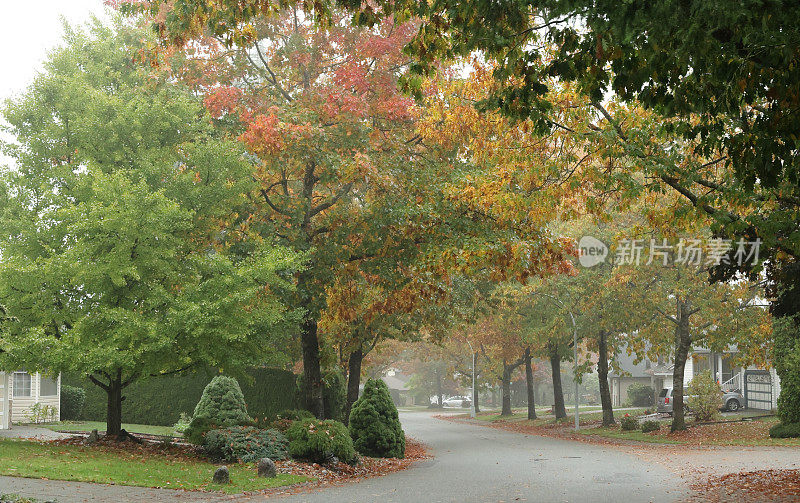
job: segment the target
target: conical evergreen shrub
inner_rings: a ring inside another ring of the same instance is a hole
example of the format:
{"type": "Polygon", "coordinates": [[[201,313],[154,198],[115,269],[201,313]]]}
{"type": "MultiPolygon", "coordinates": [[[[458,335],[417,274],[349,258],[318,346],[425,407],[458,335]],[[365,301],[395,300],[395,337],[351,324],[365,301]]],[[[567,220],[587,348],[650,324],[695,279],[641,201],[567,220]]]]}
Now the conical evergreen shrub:
{"type": "Polygon", "coordinates": [[[212,429],[253,424],[252,418],[248,415],[245,400],[238,382],[233,378],[219,375],[213,378],[205,388],[200,399],[197,404],[190,424],[184,435],[187,440],[196,444],[202,444],[203,434],[212,429]]]}
{"type": "Polygon", "coordinates": [[[369,379],[366,383],[361,397],[355,402],[350,413],[349,428],[355,449],[362,454],[371,457],[386,457],[403,458],[405,451],[405,435],[400,423],[397,409],[392,400],[387,386],[381,379],[369,379]]]}

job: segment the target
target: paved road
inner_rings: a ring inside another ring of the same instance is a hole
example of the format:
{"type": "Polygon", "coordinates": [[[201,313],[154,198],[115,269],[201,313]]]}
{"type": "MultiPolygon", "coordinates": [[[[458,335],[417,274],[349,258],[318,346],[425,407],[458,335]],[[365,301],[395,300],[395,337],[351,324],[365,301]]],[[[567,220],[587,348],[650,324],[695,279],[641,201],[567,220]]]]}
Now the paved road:
{"type": "Polygon", "coordinates": [[[423,441],[431,447],[435,456],[433,460],[421,462],[404,471],[346,486],[325,489],[318,492],[280,498],[277,502],[322,502],[326,503],[367,502],[405,503],[430,502],[510,502],[517,501],[540,502],[670,502],[680,500],[688,490],[681,479],[661,466],[645,462],[637,456],[598,445],[513,433],[495,429],[434,419],[426,412],[401,412],[401,419],[407,434],[423,441]]]}

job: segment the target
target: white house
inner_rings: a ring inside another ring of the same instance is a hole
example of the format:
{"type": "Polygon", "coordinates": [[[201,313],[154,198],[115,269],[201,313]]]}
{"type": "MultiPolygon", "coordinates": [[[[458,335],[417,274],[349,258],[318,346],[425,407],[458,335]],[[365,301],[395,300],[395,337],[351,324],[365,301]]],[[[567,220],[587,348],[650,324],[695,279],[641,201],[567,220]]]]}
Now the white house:
{"type": "Polygon", "coordinates": [[[54,377],[38,373],[30,373],[23,371],[15,371],[13,372],[0,372],[0,429],[9,429],[14,422],[33,422],[36,409],[43,410],[46,406],[52,414],[48,419],[60,420],[60,376],[54,377]]]}

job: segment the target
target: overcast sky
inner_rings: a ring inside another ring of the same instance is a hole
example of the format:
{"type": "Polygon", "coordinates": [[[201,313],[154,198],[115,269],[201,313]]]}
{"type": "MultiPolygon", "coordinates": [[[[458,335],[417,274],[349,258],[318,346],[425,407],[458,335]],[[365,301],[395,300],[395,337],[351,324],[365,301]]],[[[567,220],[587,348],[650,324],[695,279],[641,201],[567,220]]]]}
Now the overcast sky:
{"type": "Polygon", "coordinates": [[[46,57],[49,49],[59,45],[62,33],[60,17],[64,16],[70,23],[75,24],[87,21],[93,13],[103,18],[105,10],[102,0],[2,0],[0,7],[0,46],[2,53],[2,71],[0,71],[0,100],[4,100],[14,94],[21,92],[30,83],[46,57]]]}
{"type": "MultiPolygon", "coordinates": [[[[0,0],[0,50],[2,66],[0,73],[0,102],[23,91],[31,82],[41,68],[49,50],[60,45],[62,33],[62,16],[72,24],[80,24],[90,20],[92,13],[102,18],[108,17],[102,0],[0,0]]],[[[0,165],[13,166],[14,162],[0,152],[0,165]]],[[[7,141],[13,139],[1,131],[0,138],[7,141]]],[[[4,122],[0,115],[0,125],[4,122]]]]}

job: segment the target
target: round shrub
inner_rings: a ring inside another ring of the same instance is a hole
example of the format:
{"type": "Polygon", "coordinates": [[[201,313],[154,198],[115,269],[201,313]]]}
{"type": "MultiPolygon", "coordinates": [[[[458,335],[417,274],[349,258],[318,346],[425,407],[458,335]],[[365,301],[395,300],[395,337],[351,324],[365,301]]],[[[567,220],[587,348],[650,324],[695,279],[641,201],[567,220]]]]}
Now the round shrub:
{"type": "Polygon", "coordinates": [[[800,437],[800,423],[779,423],[770,428],[769,433],[770,437],[775,438],[796,438],[800,437]]]}
{"type": "Polygon", "coordinates": [[[629,414],[625,414],[620,421],[621,429],[624,431],[631,431],[635,430],[639,428],[639,424],[637,420],[633,416],[632,418],[629,414]]]}
{"type": "Polygon", "coordinates": [[[193,414],[192,420],[184,435],[188,441],[197,444],[202,444],[203,434],[212,429],[246,425],[251,425],[253,421],[248,414],[243,395],[237,381],[231,377],[223,376],[215,376],[205,388],[193,414]]]}
{"type": "MultiPolygon", "coordinates": [[[[322,382],[323,388],[322,392],[326,418],[338,420],[343,419],[342,417],[346,400],[346,381],[342,373],[339,369],[324,372],[322,376],[322,382]]],[[[313,410],[314,408],[309,400],[310,394],[309,385],[306,381],[304,372],[298,376],[297,383],[297,402],[299,406],[306,410],[313,410]]]]}
{"type": "Polygon", "coordinates": [[[689,384],[687,405],[695,414],[696,421],[710,421],[716,418],[721,404],[722,391],[719,385],[712,376],[709,370],[696,375],[689,384]]]}
{"type": "Polygon", "coordinates": [[[82,413],[86,399],[86,391],[82,388],[66,385],[62,385],[60,399],[60,416],[61,420],[79,420],[82,413]]]}
{"type": "Polygon", "coordinates": [[[208,431],[203,438],[203,446],[207,454],[214,459],[229,462],[253,462],[266,457],[276,461],[288,458],[288,440],[281,432],[271,429],[261,429],[249,426],[236,426],[208,431]]]}
{"type": "Polygon", "coordinates": [[[289,428],[286,433],[289,443],[289,453],[293,458],[302,459],[318,463],[323,463],[333,456],[346,463],[354,463],[357,459],[352,440],[345,425],[337,421],[331,420],[304,419],[300,421],[295,421],[289,428]]]}
{"type": "Polygon", "coordinates": [[[361,454],[372,457],[384,457],[403,458],[405,450],[405,435],[400,423],[397,409],[393,402],[388,387],[381,379],[370,379],[366,382],[362,396],[354,404],[350,414],[349,429],[355,449],[361,454]]]}
{"type": "Polygon", "coordinates": [[[639,383],[634,383],[627,389],[628,399],[632,406],[637,407],[648,407],[654,404],[655,397],[653,387],[639,383]]]}
{"type": "Polygon", "coordinates": [[[660,430],[660,423],[657,421],[647,420],[649,421],[644,421],[641,425],[641,430],[643,433],[647,433],[660,430]]]}

